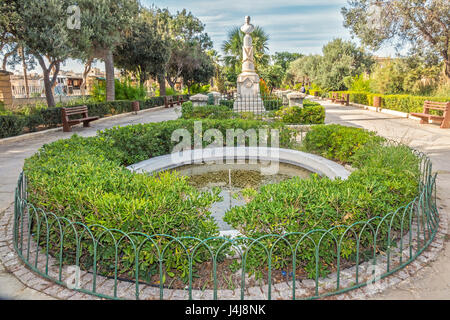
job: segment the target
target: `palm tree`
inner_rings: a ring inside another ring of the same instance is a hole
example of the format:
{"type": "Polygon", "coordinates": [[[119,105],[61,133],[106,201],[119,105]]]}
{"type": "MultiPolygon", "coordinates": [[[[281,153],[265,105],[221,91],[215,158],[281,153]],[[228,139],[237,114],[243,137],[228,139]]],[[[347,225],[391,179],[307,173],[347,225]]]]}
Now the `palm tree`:
{"type": "MultiPolygon", "coordinates": [[[[224,57],[224,61],[227,66],[233,68],[239,74],[241,71],[243,39],[245,34],[241,31],[239,27],[235,27],[229,31],[227,40],[222,44],[222,49],[226,55],[224,57]]],[[[270,56],[267,54],[268,48],[269,35],[260,27],[256,25],[255,29],[251,35],[253,40],[255,67],[257,71],[259,67],[264,66],[269,64],[270,56]]]]}

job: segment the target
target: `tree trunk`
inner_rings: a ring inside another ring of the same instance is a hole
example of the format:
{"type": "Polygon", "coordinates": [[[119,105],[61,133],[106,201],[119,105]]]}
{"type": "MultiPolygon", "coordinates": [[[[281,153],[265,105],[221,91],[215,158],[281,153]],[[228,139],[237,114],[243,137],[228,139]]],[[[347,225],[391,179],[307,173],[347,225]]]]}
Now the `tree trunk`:
{"type": "Polygon", "coordinates": [[[82,96],[84,96],[86,95],[87,77],[90,71],[92,66],[93,58],[89,58],[84,67],[82,82],[81,89],[82,96]]]}
{"type": "Polygon", "coordinates": [[[160,91],[160,96],[165,96],[166,94],[166,86],[165,79],[164,75],[158,75],[158,80],[160,91]]]}
{"type": "Polygon", "coordinates": [[[47,68],[47,67],[44,60],[42,56],[35,54],[35,56],[37,59],[43,71],[44,85],[45,93],[48,107],[54,107],[56,106],[54,97],[53,92],[53,84],[56,83],[57,75],[59,71],[59,67],[57,67],[53,76],[53,80],[50,80],[50,71],[53,67],[56,64],[52,63],[51,63],[49,68],[47,68]]]}
{"type": "Polygon", "coordinates": [[[22,62],[23,69],[24,75],[25,84],[26,92],[26,97],[29,98],[30,96],[29,91],[29,87],[27,73],[27,68],[24,54],[24,50],[23,47],[20,47],[20,51],[22,62]]]}
{"type": "Polygon", "coordinates": [[[46,70],[43,72],[44,76],[44,85],[46,98],[48,107],[55,107],[56,105],[54,97],[53,92],[52,84],[50,80],[50,75],[48,71],[46,70]]]}
{"type": "Polygon", "coordinates": [[[112,50],[108,49],[109,50],[106,50],[104,59],[105,63],[106,83],[106,101],[114,101],[115,99],[115,85],[114,66],[114,62],[113,57],[112,50]]]}
{"type": "Polygon", "coordinates": [[[447,81],[450,81],[450,59],[446,59],[444,63],[445,63],[445,74],[447,78],[447,81]]]}

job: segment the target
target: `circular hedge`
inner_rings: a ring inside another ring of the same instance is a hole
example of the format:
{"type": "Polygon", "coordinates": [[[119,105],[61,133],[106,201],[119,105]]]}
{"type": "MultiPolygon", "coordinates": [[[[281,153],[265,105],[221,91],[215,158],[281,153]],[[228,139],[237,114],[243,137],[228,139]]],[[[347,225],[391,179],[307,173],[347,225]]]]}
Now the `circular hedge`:
{"type": "MultiPolygon", "coordinates": [[[[73,222],[89,226],[93,235],[102,237],[101,244],[95,247],[97,272],[106,275],[118,274],[129,279],[134,277],[135,260],[139,260],[138,278],[151,282],[153,276],[165,272],[163,277],[193,281],[189,266],[197,270],[215,255],[215,261],[225,263],[232,273],[241,268],[261,278],[273,269],[282,270],[292,267],[293,255],[292,247],[297,243],[295,255],[299,276],[314,277],[319,272],[321,276],[335,270],[337,255],[351,265],[375,250],[383,250],[386,241],[378,241],[378,248],[373,248],[373,235],[364,223],[359,226],[357,222],[370,220],[376,226],[384,216],[411,202],[419,194],[420,168],[421,159],[408,147],[392,144],[368,131],[336,125],[319,125],[311,128],[301,146],[297,145],[295,132],[281,124],[241,120],[202,120],[203,130],[218,129],[225,135],[226,129],[250,129],[271,128],[280,130],[280,148],[299,148],[351,166],[356,169],[347,180],[332,180],[314,175],[304,180],[294,178],[280,183],[263,186],[260,190],[247,189],[242,192],[249,202],[246,206],[233,208],[226,213],[225,220],[247,237],[232,244],[216,237],[205,245],[199,245],[199,241],[219,236],[218,228],[208,209],[218,198],[219,190],[209,193],[200,191],[189,185],[188,178],[167,172],[152,176],[130,172],[125,166],[154,157],[170,153],[176,142],[171,141],[172,131],[182,128],[194,133],[194,120],[176,120],[108,129],[94,137],[84,138],[77,136],[45,145],[33,156],[25,161],[24,171],[28,180],[28,201],[37,207],[73,222]],[[138,233],[152,236],[155,241],[147,241],[138,253],[131,248],[131,242],[138,233]],[[119,243],[112,237],[104,236],[105,228],[133,234],[119,243]],[[253,247],[246,252],[244,267],[241,259],[228,259],[237,252],[235,245],[253,247]],[[338,251],[333,239],[345,236],[338,251]],[[161,250],[164,250],[164,271],[160,268],[161,250]],[[355,224],[354,233],[347,233],[346,226],[355,224]],[[331,229],[327,236],[313,231],[331,229]],[[307,233],[312,240],[298,243],[307,233]],[[313,243],[319,237],[323,238],[319,248],[313,243]],[[353,235],[362,232],[358,239],[353,235]]],[[[93,265],[93,243],[87,238],[80,239],[69,229],[63,241],[64,250],[60,251],[61,240],[55,224],[50,224],[48,249],[53,255],[70,264],[79,259],[80,267],[88,271],[93,265]]],[[[399,236],[407,230],[399,216],[390,225],[380,224],[377,238],[399,236]]],[[[42,238],[47,233],[41,230],[42,238]]]]}

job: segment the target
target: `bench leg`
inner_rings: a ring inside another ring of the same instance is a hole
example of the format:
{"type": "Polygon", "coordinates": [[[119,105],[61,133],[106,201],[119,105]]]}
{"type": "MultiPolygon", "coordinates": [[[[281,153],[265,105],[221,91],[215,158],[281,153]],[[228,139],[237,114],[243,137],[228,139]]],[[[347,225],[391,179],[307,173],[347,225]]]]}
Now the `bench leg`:
{"type": "Polygon", "coordinates": [[[440,128],[442,128],[446,129],[450,128],[450,119],[444,119],[441,124],[440,128]]]}
{"type": "Polygon", "coordinates": [[[72,130],[70,125],[66,123],[63,123],[63,132],[71,132],[72,130]]]}
{"type": "Polygon", "coordinates": [[[429,123],[428,120],[421,119],[420,122],[420,124],[428,124],[429,123]]]}
{"type": "Polygon", "coordinates": [[[83,127],[90,127],[90,121],[84,121],[83,123],[83,127]]]}

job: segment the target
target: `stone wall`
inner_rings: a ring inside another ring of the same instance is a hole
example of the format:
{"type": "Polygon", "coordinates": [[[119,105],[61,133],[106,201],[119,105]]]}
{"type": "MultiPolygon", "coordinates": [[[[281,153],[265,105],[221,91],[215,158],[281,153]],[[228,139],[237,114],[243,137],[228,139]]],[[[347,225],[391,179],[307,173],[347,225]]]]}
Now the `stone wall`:
{"type": "Polygon", "coordinates": [[[3,71],[0,71],[0,101],[1,101],[8,107],[13,105],[13,98],[11,86],[11,77],[12,73],[5,71],[1,70],[3,71]]]}

